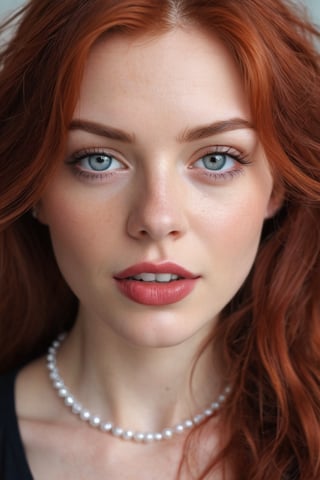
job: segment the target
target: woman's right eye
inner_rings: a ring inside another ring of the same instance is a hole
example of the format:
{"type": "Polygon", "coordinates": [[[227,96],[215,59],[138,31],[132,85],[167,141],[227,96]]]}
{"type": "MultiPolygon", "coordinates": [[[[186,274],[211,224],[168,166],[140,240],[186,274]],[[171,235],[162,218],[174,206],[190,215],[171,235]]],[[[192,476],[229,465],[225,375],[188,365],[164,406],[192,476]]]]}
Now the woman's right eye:
{"type": "Polygon", "coordinates": [[[102,172],[109,171],[117,169],[121,169],[124,168],[124,165],[112,155],[104,153],[86,153],[79,157],[74,159],[71,163],[76,164],[80,170],[84,170],[90,172],[102,172]]]}
{"type": "Polygon", "coordinates": [[[89,181],[93,182],[95,181],[102,182],[107,181],[116,173],[125,171],[128,167],[125,161],[119,160],[117,155],[115,155],[109,151],[104,151],[97,148],[93,148],[89,149],[85,149],[77,151],[70,155],[69,159],[66,160],[66,164],[70,167],[74,175],[78,176],[84,181],[89,181]]]}

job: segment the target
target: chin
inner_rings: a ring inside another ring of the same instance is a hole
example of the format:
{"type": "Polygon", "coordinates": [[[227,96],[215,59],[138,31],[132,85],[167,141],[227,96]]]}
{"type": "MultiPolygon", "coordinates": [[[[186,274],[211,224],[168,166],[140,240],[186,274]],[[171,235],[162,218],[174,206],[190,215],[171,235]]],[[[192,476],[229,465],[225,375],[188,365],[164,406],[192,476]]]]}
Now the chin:
{"type": "Polygon", "coordinates": [[[194,341],[197,347],[212,332],[214,321],[212,320],[207,322],[203,325],[186,325],[182,319],[169,322],[168,320],[165,322],[154,319],[143,324],[139,321],[139,325],[135,324],[133,329],[133,323],[127,328],[119,330],[118,328],[114,332],[120,341],[121,337],[126,343],[138,348],[166,348],[175,347],[180,345],[193,343],[194,341]]]}

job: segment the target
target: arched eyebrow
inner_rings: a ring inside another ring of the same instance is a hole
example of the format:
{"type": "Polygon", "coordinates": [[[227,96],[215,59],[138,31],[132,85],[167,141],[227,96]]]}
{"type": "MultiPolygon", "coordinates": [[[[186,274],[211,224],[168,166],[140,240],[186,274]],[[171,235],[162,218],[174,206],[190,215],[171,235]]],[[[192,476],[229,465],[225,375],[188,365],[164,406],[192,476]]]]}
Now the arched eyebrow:
{"type": "MultiPolygon", "coordinates": [[[[253,125],[247,120],[240,118],[233,118],[225,120],[218,121],[208,124],[199,126],[189,129],[185,129],[182,133],[177,136],[176,140],[180,143],[185,143],[213,136],[217,134],[240,129],[253,129],[253,125]]],[[[132,144],[135,143],[135,135],[113,127],[86,120],[75,119],[70,122],[69,130],[82,130],[92,134],[110,139],[132,144]]]]}
{"type": "Polygon", "coordinates": [[[185,129],[185,131],[177,137],[179,143],[191,142],[226,132],[241,129],[254,129],[253,125],[247,120],[240,118],[230,118],[232,119],[223,120],[204,125],[189,129],[185,129]]]}
{"type": "Polygon", "coordinates": [[[135,135],[127,133],[119,129],[113,127],[90,121],[86,120],[75,119],[71,121],[69,126],[69,130],[81,130],[95,135],[100,136],[119,141],[126,143],[135,143],[135,135]]]}

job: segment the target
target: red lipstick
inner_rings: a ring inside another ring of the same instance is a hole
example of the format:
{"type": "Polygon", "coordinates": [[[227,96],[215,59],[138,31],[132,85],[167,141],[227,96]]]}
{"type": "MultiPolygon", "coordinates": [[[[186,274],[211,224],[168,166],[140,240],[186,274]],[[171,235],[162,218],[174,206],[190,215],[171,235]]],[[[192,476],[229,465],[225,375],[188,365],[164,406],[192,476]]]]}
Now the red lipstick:
{"type": "Polygon", "coordinates": [[[194,274],[182,267],[172,262],[164,262],[156,264],[149,262],[143,262],[138,264],[131,266],[115,275],[114,278],[121,293],[131,300],[139,304],[159,306],[172,304],[181,300],[191,293],[194,288],[199,275],[194,274]],[[171,274],[172,278],[168,281],[163,281],[163,277],[159,276],[157,280],[157,274],[171,274]],[[155,274],[154,280],[150,281],[149,276],[147,281],[142,280],[143,274],[155,274]],[[136,275],[141,278],[135,280],[136,275]]]}

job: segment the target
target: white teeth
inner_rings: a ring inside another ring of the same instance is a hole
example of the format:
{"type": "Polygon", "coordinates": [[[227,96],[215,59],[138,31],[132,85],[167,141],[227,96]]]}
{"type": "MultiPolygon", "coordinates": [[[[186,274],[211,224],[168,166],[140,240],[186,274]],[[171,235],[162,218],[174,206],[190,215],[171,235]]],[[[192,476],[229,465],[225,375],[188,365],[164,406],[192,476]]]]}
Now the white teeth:
{"type": "Polygon", "coordinates": [[[171,279],[171,274],[167,273],[163,273],[159,274],[156,274],[156,281],[159,282],[164,282],[162,283],[169,282],[171,279]]]}
{"type": "Polygon", "coordinates": [[[169,273],[156,273],[158,274],[150,273],[142,273],[132,277],[133,279],[148,282],[157,282],[164,283],[179,279],[178,275],[169,273]]]}
{"type": "Polygon", "coordinates": [[[135,275],[133,278],[137,280],[143,280],[141,281],[151,282],[156,280],[156,274],[150,273],[140,273],[142,274],[135,275]]]}

